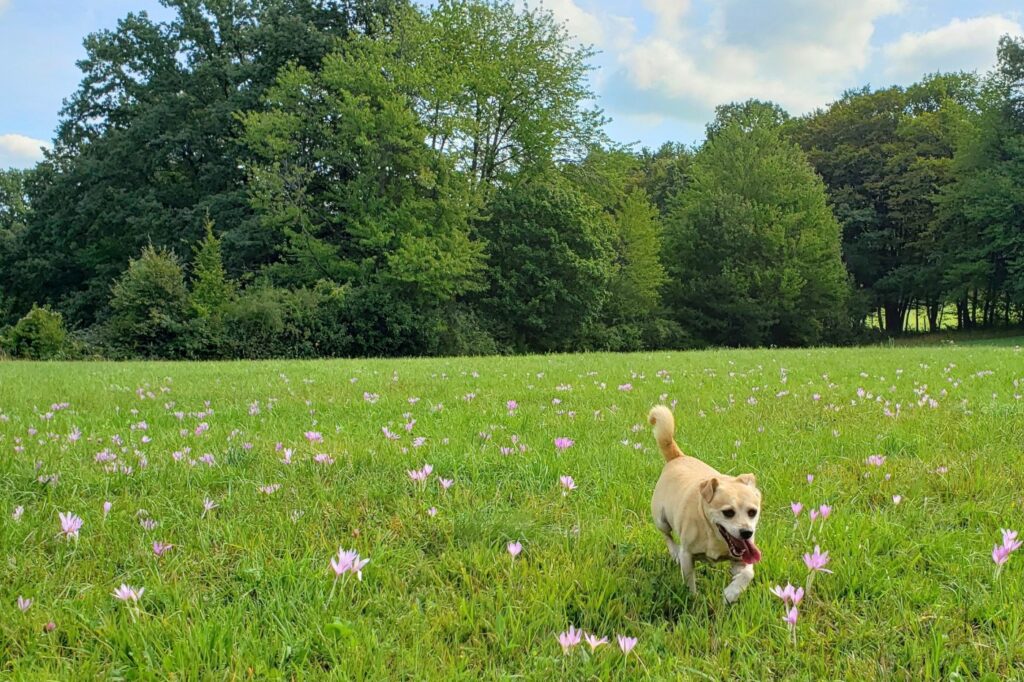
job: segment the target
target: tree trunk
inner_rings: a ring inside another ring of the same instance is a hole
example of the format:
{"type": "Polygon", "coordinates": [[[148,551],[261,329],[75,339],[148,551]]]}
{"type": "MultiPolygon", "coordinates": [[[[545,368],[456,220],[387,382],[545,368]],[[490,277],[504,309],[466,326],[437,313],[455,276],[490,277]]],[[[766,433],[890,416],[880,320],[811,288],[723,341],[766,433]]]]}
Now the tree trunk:
{"type": "Polygon", "coordinates": [[[903,312],[899,303],[894,301],[888,301],[884,303],[885,321],[885,330],[888,334],[895,335],[899,335],[903,330],[903,312]]]}
{"type": "Polygon", "coordinates": [[[931,304],[926,307],[929,328],[929,332],[933,333],[938,331],[938,322],[940,314],[940,306],[937,304],[931,304]]]}

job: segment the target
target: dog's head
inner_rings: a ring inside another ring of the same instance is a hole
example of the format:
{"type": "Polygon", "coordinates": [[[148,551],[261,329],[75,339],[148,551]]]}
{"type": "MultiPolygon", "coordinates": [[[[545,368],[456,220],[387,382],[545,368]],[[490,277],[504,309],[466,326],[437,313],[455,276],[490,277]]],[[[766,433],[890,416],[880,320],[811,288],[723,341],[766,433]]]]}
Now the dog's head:
{"type": "Polygon", "coordinates": [[[733,559],[750,565],[760,560],[761,554],[754,543],[754,536],[760,516],[761,502],[761,493],[757,487],[754,474],[744,474],[736,477],[720,476],[708,479],[701,483],[700,489],[706,516],[714,524],[728,546],[733,559]]]}

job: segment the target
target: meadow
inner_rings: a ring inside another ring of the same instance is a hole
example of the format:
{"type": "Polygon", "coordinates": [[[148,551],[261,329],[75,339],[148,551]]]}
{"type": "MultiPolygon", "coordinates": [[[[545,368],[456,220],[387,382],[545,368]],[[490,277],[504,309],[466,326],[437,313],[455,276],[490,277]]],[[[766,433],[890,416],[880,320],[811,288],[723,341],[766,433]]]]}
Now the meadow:
{"type": "Polygon", "coordinates": [[[707,679],[991,680],[1024,679],[1024,552],[993,554],[1006,529],[1024,530],[1024,356],[1019,345],[578,355],[514,358],[207,363],[0,363],[0,677],[14,679],[707,679]],[[731,475],[754,471],[764,495],[756,579],[735,605],[725,605],[726,565],[699,565],[697,596],[690,596],[650,519],[649,500],[662,465],[644,416],[659,401],[675,407],[680,447],[731,475]],[[793,626],[773,588],[789,583],[806,589],[793,626]],[[558,637],[572,626],[608,643],[562,647],[558,637]],[[812,575],[803,558],[817,546],[829,556],[825,569],[812,575]],[[625,654],[617,636],[637,639],[625,654]]]}

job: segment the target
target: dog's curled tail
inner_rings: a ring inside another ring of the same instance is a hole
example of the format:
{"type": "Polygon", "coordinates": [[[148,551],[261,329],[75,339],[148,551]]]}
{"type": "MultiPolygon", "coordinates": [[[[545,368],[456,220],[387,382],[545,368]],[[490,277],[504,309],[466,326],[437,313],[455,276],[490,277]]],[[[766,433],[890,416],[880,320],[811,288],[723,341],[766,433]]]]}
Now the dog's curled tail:
{"type": "Polygon", "coordinates": [[[648,421],[653,427],[654,436],[660,450],[666,462],[673,460],[684,455],[674,440],[675,424],[673,415],[669,408],[663,405],[658,405],[649,410],[648,421]]]}

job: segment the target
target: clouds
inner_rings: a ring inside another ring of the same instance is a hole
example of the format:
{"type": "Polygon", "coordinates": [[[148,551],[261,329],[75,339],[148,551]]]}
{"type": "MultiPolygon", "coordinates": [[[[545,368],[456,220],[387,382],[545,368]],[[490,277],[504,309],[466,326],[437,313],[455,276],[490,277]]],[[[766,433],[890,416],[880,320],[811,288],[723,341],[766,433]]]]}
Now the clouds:
{"type": "Polygon", "coordinates": [[[901,81],[913,80],[928,72],[957,70],[985,70],[992,66],[995,60],[997,41],[1002,35],[1011,34],[1020,35],[1024,30],[1018,22],[1001,15],[989,15],[963,20],[956,18],[940,28],[924,32],[907,32],[883,49],[886,76],[901,81]]]}
{"type": "Polygon", "coordinates": [[[620,86],[616,99],[626,102],[660,102],[662,113],[682,119],[707,121],[717,104],[750,98],[772,99],[794,113],[803,113],[821,105],[855,83],[858,75],[872,59],[872,38],[877,20],[901,12],[902,0],[866,0],[856,3],[823,3],[816,0],[781,0],[753,3],[742,0],[700,0],[691,4],[662,0],[645,0],[644,7],[652,15],[651,34],[635,41],[616,55],[620,86]],[[627,96],[630,89],[648,94],[646,100],[627,96]]]}
{"type": "MultiPolygon", "coordinates": [[[[50,143],[19,134],[0,134],[0,169],[5,169],[10,167],[27,168],[32,166],[43,158],[41,147],[50,147],[50,143]]],[[[0,0],[1,5],[4,0],[0,0]]]]}

